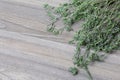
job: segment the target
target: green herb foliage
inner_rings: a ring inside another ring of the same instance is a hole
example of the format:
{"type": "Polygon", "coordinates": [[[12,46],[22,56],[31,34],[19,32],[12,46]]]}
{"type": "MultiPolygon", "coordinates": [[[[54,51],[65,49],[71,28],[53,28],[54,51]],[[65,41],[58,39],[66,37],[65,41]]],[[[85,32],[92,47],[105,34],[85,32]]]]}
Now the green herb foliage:
{"type": "MultiPolygon", "coordinates": [[[[51,23],[48,28],[48,31],[52,32],[55,34],[59,34],[63,32],[64,30],[69,31],[73,31],[72,26],[75,23],[83,19],[84,23],[75,34],[73,40],[69,42],[72,43],[76,44],[76,52],[73,58],[75,66],[79,67],[86,70],[86,71],[89,75],[89,79],[92,80],[94,80],[93,79],[88,69],[88,65],[92,62],[97,61],[101,61],[101,58],[103,58],[103,55],[99,55],[98,52],[102,51],[108,53],[113,52],[111,51],[120,49],[120,0],[72,0],[68,3],[62,4],[58,7],[53,7],[46,4],[45,7],[46,10],[48,14],[51,19],[51,23]],[[65,26],[63,28],[57,29],[55,25],[55,23],[61,18],[65,26]],[[85,53],[81,53],[81,47],[84,47],[82,46],[86,47],[86,49],[85,53]],[[89,51],[92,49],[94,52],[89,51]]],[[[72,68],[71,71],[74,74],[78,73],[76,68],[72,68]]]]}
{"type": "Polygon", "coordinates": [[[78,74],[78,69],[75,67],[71,67],[70,66],[69,71],[74,75],[78,74]]]}

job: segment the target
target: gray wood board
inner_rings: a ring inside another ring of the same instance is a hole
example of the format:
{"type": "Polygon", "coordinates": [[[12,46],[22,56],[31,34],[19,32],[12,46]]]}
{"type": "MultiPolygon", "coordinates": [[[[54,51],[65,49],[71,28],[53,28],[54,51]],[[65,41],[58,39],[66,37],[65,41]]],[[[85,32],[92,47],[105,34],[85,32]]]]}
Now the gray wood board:
{"type": "MultiPolygon", "coordinates": [[[[56,36],[51,34],[46,31],[46,27],[50,22],[42,5],[46,3],[56,6],[60,3],[67,2],[66,0],[58,0],[54,1],[50,0],[0,0],[0,80],[88,80],[86,73],[82,70],[80,72],[77,76],[73,76],[68,72],[68,68],[73,65],[72,61],[72,57],[74,54],[75,46],[67,44],[67,43],[73,36],[74,31],[70,33],[66,32],[65,32],[61,35],[56,36]]],[[[98,62],[93,65],[90,65],[89,67],[95,80],[120,80],[120,53],[119,51],[109,55],[106,59],[104,63],[98,63],[98,62]]],[[[75,30],[77,30],[80,24],[76,24],[75,26],[74,24],[75,30]]],[[[60,27],[64,25],[60,22],[58,24],[57,22],[59,28],[60,27]]]]}

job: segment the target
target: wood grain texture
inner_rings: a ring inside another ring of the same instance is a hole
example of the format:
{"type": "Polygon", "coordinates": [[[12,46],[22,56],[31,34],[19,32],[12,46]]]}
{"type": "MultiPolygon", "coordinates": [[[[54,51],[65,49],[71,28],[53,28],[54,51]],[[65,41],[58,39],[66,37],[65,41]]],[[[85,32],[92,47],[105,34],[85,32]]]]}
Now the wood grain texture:
{"type": "MultiPolygon", "coordinates": [[[[75,76],[73,76],[68,72],[68,68],[73,65],[72,61],[72,57],[74,54],[75,46],[67,44],[68,41],[72,38],[74,34],[73,35],[74,32],[69,33],[65,32],[61,35],[56,36],[51,34],[46,31],[46,27],[50,22],[43,7],[42,6],[43,4],[48,3],[54,6],[58,6],[58,4],[65,2],[67,2],[67,0],[0,0],[0,80],[88,80],[86,73],[82,70],[81,70],[79,75],[75,76]]],[[[95,63],[94,65],[90,65],[89,67],[95,80],[120,80],[120,52],[118,51],[111,54],[106,58],[104,63],[100,62],[95,63]]],[[[79,24],[74,25],[75,29],[77,30],[79,26],[78,25],[82,24],[82,22],[79,24]]],[[[58,27],[59,27],[63,26],[62,22],[58,23],[58,27]]],[[[84,48],[83,51],[84,53],[84,48]]]]}

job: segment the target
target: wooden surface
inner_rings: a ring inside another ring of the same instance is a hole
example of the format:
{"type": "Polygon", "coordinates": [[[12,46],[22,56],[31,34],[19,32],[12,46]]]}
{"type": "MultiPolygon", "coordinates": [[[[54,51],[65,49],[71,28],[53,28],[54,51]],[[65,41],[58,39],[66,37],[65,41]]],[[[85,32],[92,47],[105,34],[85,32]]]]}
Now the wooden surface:
{"type": "MultiPolygon", "coordinates": [[[[65,32],[61,35],[57,36],[52,35],[52,34],[47,32],[46,29],[47,24],[51,23],[50,22],[42,5],[46,3],[48,3],[55,6],[59,6],[57,5],[64,2],[67,2],[67,0],[0,0],[0,80],[88,80],[87,76],[83,70],[81,70],[79,74],[77,76],[73,76],[67,71],[70,66],[73,66],[72,61],[72,57],[74,54],[75,46],[71,45],[68,45],[67,42],[72,39],[73,33],[73,32],[69,33],[65,32]]],[[[104,63],[96,63],[93,65],[89,66],[90,70],[91,71],[94,78],[94,80],[120,80],[120,52],[118,51],[114,53],[109,55],[106,59],[104,63]]],[[[62,27],[62,23],[58,23],[58,27],[62,27]]],[[[77,30],[77,28],[79,26],[75,26],[77,30]]]]}

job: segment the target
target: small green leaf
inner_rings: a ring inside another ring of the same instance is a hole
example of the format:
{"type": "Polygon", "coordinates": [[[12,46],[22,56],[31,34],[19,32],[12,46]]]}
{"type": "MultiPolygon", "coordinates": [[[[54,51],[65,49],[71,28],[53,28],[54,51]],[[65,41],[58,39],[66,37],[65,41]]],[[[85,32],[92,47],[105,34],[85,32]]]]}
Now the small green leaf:
{"type": "Polygon", "coordinates": [[[73,75],[77,75],[78,73],[78,69],[75,67],[70,67],[69,70],[73,75]]]}

